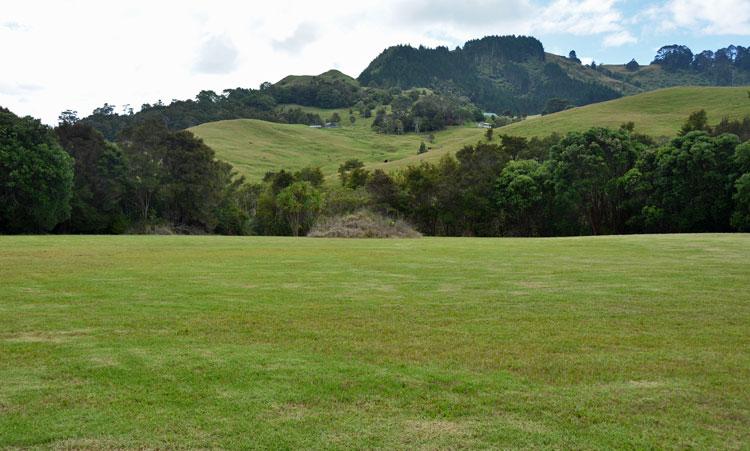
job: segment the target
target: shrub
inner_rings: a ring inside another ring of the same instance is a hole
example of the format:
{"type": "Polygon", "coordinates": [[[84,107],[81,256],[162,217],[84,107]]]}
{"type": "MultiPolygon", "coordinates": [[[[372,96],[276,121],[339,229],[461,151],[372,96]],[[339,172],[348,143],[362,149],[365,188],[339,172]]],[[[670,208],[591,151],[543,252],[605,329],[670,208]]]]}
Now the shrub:
{"type": "Polygon", "coordinates": [[[422,235],[413,229],[409,224],[402,220],[394,220],[366,210],[362,210],[355,213],[339,216],[324,218],[320,219],[313,227],[308,236],[323,238],[418,238],[422,235]]]}

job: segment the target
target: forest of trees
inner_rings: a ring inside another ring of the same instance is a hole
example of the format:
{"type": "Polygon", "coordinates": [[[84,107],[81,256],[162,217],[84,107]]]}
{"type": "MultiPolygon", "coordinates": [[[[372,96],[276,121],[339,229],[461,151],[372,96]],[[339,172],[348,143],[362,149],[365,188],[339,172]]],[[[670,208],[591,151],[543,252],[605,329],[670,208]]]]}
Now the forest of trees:
{"type": "Polygon", "coordinates": [[[109,142],[94,128],[67,113],[53,130],[33,118],[19,116],[0,108],[0,233],[187,233],[305,235],[318,219],[367,209],[395,219],[407,219],[423,234],[457,236],[545,236],[637,233],[750,231],[750,116],[742,120],[724,120],[711,127],[703,110],[689,116],[678,136],[661,146],[626,124],[616,130],[593,128],[585,132],[530,140],[505,135],[469,146],[435,164],[426,162],[389,174],[379,170],[370,173],[359,160],[342,162],[338,183],[326,183],[320,168],[269,172],[261,183],[249,183],[234,174],[230,165],[216,160],[213,150],[187,131],[172,131],[160,120],[145,120],[125,128],[116,142],[109,142]]]}
{"type": "Polygon", "coordinates": [[[458,47],[452,51],[445,47],[438,47],[434,49],[401,45],[387,49],[371,63],[359,78],[361,85],[384,88],[397,87],[403,89],[422,87],[469,98],[476,105],[488,111],[510,111],[515,115],[540,113],[551,98],[562,98],[575,105],[582,105],[616,98],[622,95],[607,85],[572,78],[557,63],[547,61],[542,43],[533,37],[519,36],[492,36],[467,42],[463,48],[458,47]]]}

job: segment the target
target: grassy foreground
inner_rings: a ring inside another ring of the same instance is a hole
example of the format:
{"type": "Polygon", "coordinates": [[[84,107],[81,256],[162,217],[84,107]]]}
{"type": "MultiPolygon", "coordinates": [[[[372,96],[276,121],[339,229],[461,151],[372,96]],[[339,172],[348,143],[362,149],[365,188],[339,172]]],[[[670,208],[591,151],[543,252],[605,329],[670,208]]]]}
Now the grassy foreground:
{"type": "Polygon", "coordinates": [[[750,235],[687,235],[546,239],[315,240],[311,239],[193,237],[0,237],[0,447],[125,448],[370,448],[544,447],[549,448],[742,448],[750,442],[750,235]]]}

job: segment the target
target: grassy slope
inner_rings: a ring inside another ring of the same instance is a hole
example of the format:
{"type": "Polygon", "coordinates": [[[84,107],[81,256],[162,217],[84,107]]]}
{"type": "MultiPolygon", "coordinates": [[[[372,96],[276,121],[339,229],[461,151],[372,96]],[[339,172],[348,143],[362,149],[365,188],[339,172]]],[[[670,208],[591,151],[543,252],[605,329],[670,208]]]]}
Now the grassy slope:
{"type": "MultiPolygon", "coordinates": [[[[257,120],[242,120],[224,121],[205,124],[189,129],[216,150],[219,158],[232,164],[242,174],[253,180],[259,180],[268,170],[299,169],[306,166],[320,166],[327,175],[335,174],[339,165],[348,159],[356,158],[368,163],[381,163],[385,160],[401,159],[416,153],[425,136],[412,134],[402,136],[377,134],[371,130],[372,119],[363,119],[356,115],[357,120],[353,126],[348,124],[348,110],[338,110],[345,124],[341,129],[314,129],[301,125],[276,124],[257,120]]],[[[435,133],[436,141],[432,146],[435,151],[453,152],[468,144],[472,144],[482,137],[483,131],[474,127],[455,127],[448,130],[435,133]]],[[[326,120],[335,110],[323,110],[312,108],[304,108],[309,111],[318,113],[326,120]]]]}
{"type": "MultiPolygon", "coordinates": [[[[346,125],[337,130],[316,130],[305,126],[276,124],[253,120],[224,121],[200,125],[191,129],[217,151],[218,157],[233,164],[239,172],[254,180],[260,179],[265,172],[282,168],[297,169],[306,166],[319,166],[331,176],[342,162],[350,158],[357,158],[367,163],[370,168],[397,169],[424,161],[436,162],[442,157],[483,138],[484,131],[473,126],[459,127],[436,133],[436,141],[431,151],[423,155],[415,155],[420,143],[425,137],[412,134],[401,136],[376,134],[371,129],[372,120],[358,117],[354,126],[348,125],[348,110],[338,110],[346,125]]],[[[707,110],[711,122],[716,123],[724,116],[738,118],[750,113],[750,101],[747,94],[749,88],[684,87],[665,89],[574,109],[543,117],[532,117],[525,121],[496,130],[496,134],[504,133],[528,137],[584,130],[593,126],[618,127],[625,122],[634,121],[638,132],[658,137],[670,137],[674,135],[690,113],[702,108],[707,110]]],[[[327,119],[336,110],[304,108],[327,119]]]]}
{"type": "Polygon", "coordinates": [[[750,442],[750,352],[750,235],[687,235],[546,239],[429,239],[398,241],[201,237],[0,237],[0,447],[131,448],[461,448],[468,447],[581,449],[740,448],[750,442]]]}
{"type": "MultiPolygon", "coordinates": [[[[639,90],[644,91],[649,91],[657,89],[678,86],[716,86],[716,78],[714,74],[710,74],[695,72],[691,70],[684,70],[675,72],[665,71],[661,66],[654,64],[650,65],[642,66],[636,71],[632,72],[627,70],[626,65],[605,65],[604,67],[613,72],[618,73],[624,77],[624,84],[630,84],[637,85],[639,90]]],[[[736,86],[750,83],[750,74],[744,71],[735,71],[733,77],[733,85],[736,86]]]]}
{"type": "Polygon", "coordinates": [[[730,88],[708,87],[680,87],[660,90],[569,110],[557,114],[535,118],[500,129],[497,132],[527,137],[548,135],[552,132],[565,133],[571,131],[581,131],[593,126],[600,126],[616,128],[622,124],[631,121],[635,123],[638,132],[657,137],[671,137],[676,134],[689,115],[696,110],[706,109],[711,123],[718,123],[722,117],[739,118],[750,113],[750,99],[748,99],[748,87],[730,88]]]}
{"type": "MultiPolygon", "coordinates": [[[[527,137],[543,137],[555,132],[562,134],[573,131],[582,131],[595,126],[617,128],[624,123],[631,121],[635,123],[637,132],[656,137],[674,137],[691,112],[703,109],[707,111],[710,123],[718,123],[722,117],[740,118],[750,114],[750,100],[748,96],[749,87],[724,88],[720,87],[682,87],[664,89],[577,108],[546,116],[531,117],[524,121],[494,130],[496,136],[503,134],[527,137]]],[[[452,149],[436,149],[436,151],[376,166],[388,170],[399,169],[411,164],[418,164],[421,160],[435,162],[452,149]]]]}

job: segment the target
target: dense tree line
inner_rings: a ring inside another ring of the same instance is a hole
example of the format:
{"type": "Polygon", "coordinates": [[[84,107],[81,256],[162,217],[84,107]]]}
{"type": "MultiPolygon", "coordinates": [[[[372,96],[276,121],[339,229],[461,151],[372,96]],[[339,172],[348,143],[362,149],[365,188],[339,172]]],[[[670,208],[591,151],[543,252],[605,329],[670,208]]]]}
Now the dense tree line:
{"type": "MultiPolygon", "coordinates": [[[[371,174],[358,174],[358,179],[372,197],[372,207],[383,213],[406,218],[422,232],[432,235],[501,236],[537,236],[685,232],[721,232],[750,230],[750,172],[750,142],[742,142],[738,136],[706,125],[705,113],[697,113],[687,122],[680,135],[665,145],[658,146],[649,138],[633,132],[631,124],[617,130],[594,128],[584,133],[572,133],[562,138],[550,137],[542,142],[503,136],[498,144],[482,143],[464,148],[453,157],[446,157],[437,164],[423,163],[394,174],[377,171],[371,174]]],[[[742,129],[749,119],[733,122],[734,129],[742,129]]]]}
{"type": "Polygon", "coordinates": [[[468,146],[436,163],[425,162],[391,174],[378,170],[371,172],[358,160],[345,161],[338,170],[339,183],[327,183],[318,168],[270,172],[260,183],[249,183],[235,176],[230,165],[217,161],[213,151],[188,131],[172,131],[160,120],[141,121],[125,129],[116,143],[110,142],[89,125],[66,114],[54,130],[35,119],[18,117],[0,108],[0,233],[152,233],[157,232],[282,235],[305,235],[319,219],[368,209],[396,219],[406,219],[424,234],[460,236],[542,236],[639,233],[750,231],[750,119],[724,120],[712,128],[703,110],[691,115],[676,138],[659,145],[627,124],[617,130],[593,128],[585,132],[531,139],[503,136],[468,146]]]}
{"type": "Polygon", "coordinates": [[[6,110],[0,110],[0,233],[104,233],[143,232],[159,227],[165,230],[192,233],[246,234],[250,231],[250,218],[243,204],[245,181],[235,176],[230,165],[216,160],[213,150],[187,131],[172,132],[160,120],[147,120],[124,129],[117,143],[110,143],[90,125],[74,121],[70,115],[66,116],[57,128],[52,129],[31,118],[20,118],[6,110]]]}

